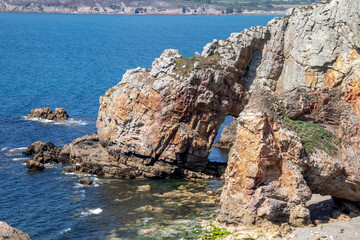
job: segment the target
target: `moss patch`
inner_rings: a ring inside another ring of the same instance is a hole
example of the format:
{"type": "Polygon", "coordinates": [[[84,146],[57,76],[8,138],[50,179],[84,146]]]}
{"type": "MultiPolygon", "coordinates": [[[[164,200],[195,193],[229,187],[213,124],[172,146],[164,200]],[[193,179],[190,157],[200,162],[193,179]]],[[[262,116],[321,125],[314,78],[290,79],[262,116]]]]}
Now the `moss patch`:
{"type": "Polygon", "coordinates": [[[317,149],[322,150],[330,154],[335,154],[338,150],[337,145],[341,143],[341,139],[338,138],[328,131],[322,126],[319,124],[291,119],[284,115],[282,122],[285,126],[294,131],[298,134],[301,139],[304,148],[307,155],[314,153],[317,149]]]}
{"type": "Polygon", "coordinates": [[[204,230],[204,235],[201,236],[200,239],[205,240],[212,240],[224,237],[232,233],[227,230],[228,229],[223,228],[219,228],[215,226],[214,226],[212,222],[211,221],[209,226],[213,228],[213,230],[211,231],[204,230]]]}
{"type": "Polygon", "coordinates": [[[178,59],[177,58],[176,67],[176,73],[179,74],[187,76],[190,72],[196,69],[204,69],[209,68],[219,70],[220,68],[217,63],[221,59],[220,55],[216,54],[214,55],[209,57],[205,57],[198,55],[199,56],[187,57],[182,57],[178,59]],[[196,65],[194,64],[197,63],[196,65]]]}

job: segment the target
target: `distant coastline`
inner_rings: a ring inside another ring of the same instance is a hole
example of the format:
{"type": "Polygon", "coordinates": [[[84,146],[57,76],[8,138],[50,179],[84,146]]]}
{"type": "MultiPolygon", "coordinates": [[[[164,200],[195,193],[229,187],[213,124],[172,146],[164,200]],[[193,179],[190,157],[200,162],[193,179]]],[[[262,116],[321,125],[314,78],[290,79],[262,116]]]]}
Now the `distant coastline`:
{"type": "Polygon", "coordinates": [[[104,13],[82,12],[58,12],[32,11],[34,12],[26,11],[27,12],[19,11],[0,11],[0,13],[26,13],[47,14],[65,14],[86,15],[123,15],[144,16],[230,16],[259,15],[285,15],[287,11],[280,11],[272,12],[274,11],[268,12],[270,11],[256,12],[243,13],[227,14],[217,14],[213,13],[203,14],[192,14],[170,13],[147,13],[143,14],[127,13],[104,13]]]}
{"type": "Polygon", "coordinates": [[[252,10],[252,11],[228,8],[209,4],[174,2],[161,1],[157,2],[145,1],[147,2],[121,2],[113,3],[106,1],[103,2],[90,0],[84,1],[80,3],[75,0],[72,2],[61,3],[56,1],[48,1],[36,0],[24,2],[16,1],[0,0],[0,12],[25,13],[42,13],[65,14],[93,14],[116,15],[280,15],[285,14],[285,11],[275,10],[277,11],[252,10]]]}

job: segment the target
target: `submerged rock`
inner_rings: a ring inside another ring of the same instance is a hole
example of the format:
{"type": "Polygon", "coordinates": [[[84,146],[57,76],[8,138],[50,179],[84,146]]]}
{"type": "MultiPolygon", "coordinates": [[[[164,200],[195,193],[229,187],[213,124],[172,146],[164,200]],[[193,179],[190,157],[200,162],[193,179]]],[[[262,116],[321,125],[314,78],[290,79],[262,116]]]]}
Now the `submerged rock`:
{"type": "Polygon", "coordinates": [[[69,117],[65,109],[63,108],[55,108],[54,112],[48,107],[44,107],[42,108],[32,109],[30,113],[27,116],[27,118],[32,118],[45,119],[49,120],[58,121],[67,120],[69,117]]]}
{"type": "Polygon", "coordinates": [[[45,169],[44,164],[41,163],[33,160],[26,160],[26,166],[29,171],[41,171],[45,169]]]}
{"type": "Polygon", "coordinates": [[[0,239],[3,240],[31,240],[30,236],[27,234],[18,229],[12,227],[7,224],[8,223],[2,222],[0,220],[0,239]]]}
{"type": "Polygon", "coordinates": [[[138,186],[137,190],[140,191],[148,191],[152,188],[151,187],[150,185],[141,185],[143,186],[138,186]]]}
{"type": "Polygon", "coordinates": [[[86,185],[91,185],[92,184],[92,180],[88,177],[84,177],[86,178],[79,179],[79,181],[77,181],[81,184],[86,185]]]}

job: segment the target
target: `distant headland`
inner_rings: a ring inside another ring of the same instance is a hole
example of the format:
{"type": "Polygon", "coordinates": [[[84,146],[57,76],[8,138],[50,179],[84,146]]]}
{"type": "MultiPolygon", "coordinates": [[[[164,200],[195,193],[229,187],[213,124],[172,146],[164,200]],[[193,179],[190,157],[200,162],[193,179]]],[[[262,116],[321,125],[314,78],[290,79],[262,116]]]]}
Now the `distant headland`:
{"type": "MultiPolygon", "coordinates": [[[[235,1],[230,3],[226,2],[207,0],[177,0],[173,1],[167,0],[162,0],[158,1],[152,0],[142,0],[138,1],[130,0],[45,0],[0,0],[0,12],[38,13],[51,13],[74,14],[110,14],[133,15],[236,15],[240,14],[245,15],[285,14],[286,9],[299,6],[291,2],[281,1],[276,1],[270,4],[265,4],[260,1],[253,1],[249,3],[241,1],[235,1]]],[[[307,0],[300,2],[303,4],[314,2],[314,0],[307,0]]]]}

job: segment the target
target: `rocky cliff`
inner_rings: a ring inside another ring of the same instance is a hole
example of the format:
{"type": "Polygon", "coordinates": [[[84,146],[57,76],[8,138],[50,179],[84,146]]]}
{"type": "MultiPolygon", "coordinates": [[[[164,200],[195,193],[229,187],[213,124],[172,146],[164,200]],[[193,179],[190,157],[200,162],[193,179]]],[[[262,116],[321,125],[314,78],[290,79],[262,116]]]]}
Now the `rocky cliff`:
{"type": "Polygon", "coordinates": [[[175,50],[166,50],[153,64],[151,69],[139,68],[127,71],[119,84],[109,90],[100,99],[100,108],[97,122],[98,134],[83,137],[64,147],[58,154],[60,161],[81,163],[72,170],[121,177],[204,177],[220,175],[219,167],[208,162],[207,158],[218,130],[227,115],[238,117],[235,143],[231,149],[225,176],[226,181],[222,196],[222,209],[217,221],[224,224],[254,224],[263,222],[288,223],[297,226],[309,224],[309,212],[305,205],[313,193],[334,196],[338,203],[345,202],[347,206],[360,202],[360,160],[359,156],[360,84],[360,0],[332,0],[293,10],[286,17],[273,19],[266,27],[254,27],[232,35],[226,40],[214,41],[206,45],[202,54],[191,57],[183,57],[175,50]]]}

